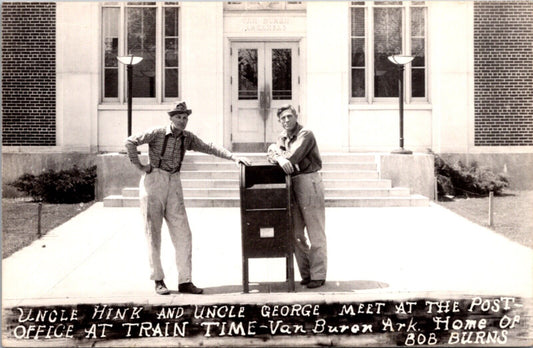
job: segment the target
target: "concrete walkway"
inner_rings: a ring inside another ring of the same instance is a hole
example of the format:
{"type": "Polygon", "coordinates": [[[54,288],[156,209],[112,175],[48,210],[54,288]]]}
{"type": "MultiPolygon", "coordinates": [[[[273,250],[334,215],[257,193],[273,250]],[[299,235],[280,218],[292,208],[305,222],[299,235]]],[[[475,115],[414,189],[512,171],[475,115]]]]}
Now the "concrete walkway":
{"type": "MultiPolygon", "coordinates": [[[[189,208],[188,213],[193,235],[193,280],[197,286],[205,287],[205,295],[197,296],[174,293],[169,296],[156,296],[149,278],[142,225],[138,208],[103,208],[101,201],[33,243],[2,261],[2,299],[4,308],[19,305],[123,302],[164,303],[254,302],[265,299],[282,302],[299,300],[357,298],[393,298],[411,296],[501,295],[533,297],[533,251],[434,204],[424,208],[326,208],[329,266],[327,286],[312,291],[297,284],[295,293],[287,293],[284,283],[284,259],[251,259],[250,270],[251,294],[242,294],[240,212],[239,208],[189,208]]],[[[173,259],[173,252],[167,231],[163,229],[163,261],[168,288],[177,289],[177,273],[173,259]]],[[[296,282],[300,279],[296,270],[296,282]]]]}

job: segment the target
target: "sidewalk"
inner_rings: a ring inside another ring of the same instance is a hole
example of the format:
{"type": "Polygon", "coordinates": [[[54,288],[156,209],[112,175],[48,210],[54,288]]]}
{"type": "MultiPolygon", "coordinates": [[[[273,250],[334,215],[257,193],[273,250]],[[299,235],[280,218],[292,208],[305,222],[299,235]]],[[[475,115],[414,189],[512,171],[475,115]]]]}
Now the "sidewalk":
{"type": "MultiPolygon", "coordinates": [[[[260,301],[264,298],[279,301],[322,299],[331,297],[386,298],[417,296],[486,295],[533,296],[533,251],[469,221],[437,205],[424,208],[326,208],[329,266],[326,286],[312,291],[299,285],[299,275],[296,269],[296,293],[287,293],[284,281],[284,259],[254,259],[250,261],[250,281],[260,283],[251,285],[251,294],[242,294],[240,234],[240,212],[238,208],[188,208],[188,213],[193,236],[193,280],[197,286],[205,288],[205,295],[193,296],[194,301],[209,302],[223,300],[227,302],[260,301]]],[[[100,202],[3,261],[2,278],[2,298],[4,308],[19,305],[123,302],[169,303],[190,302],[192,296],[175,293],[168,296],[156,296],[149,278],[141,219],[138,208],[104,208],[100,202]]],[[[164,226],[162,259],[168,288],[177,290],[177,275],[170,240],[164,226]]]]}

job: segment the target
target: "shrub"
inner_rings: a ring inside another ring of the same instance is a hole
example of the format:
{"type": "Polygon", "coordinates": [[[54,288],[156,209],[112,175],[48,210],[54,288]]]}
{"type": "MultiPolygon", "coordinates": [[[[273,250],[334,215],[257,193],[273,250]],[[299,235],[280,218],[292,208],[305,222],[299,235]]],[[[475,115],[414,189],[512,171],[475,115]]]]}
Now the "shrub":
{"type": "Polygon", "coordinates": [[[451,165],[438,155],[433,153],[435,157],[435,175],[437,182],[439,196],[447,195],[456,196],[487,196],[491,190],[496,195],[500,194],[505,187],[508,187],[509,183],[507,176],[504,173],[496,174],[488,168],[479,166],[476,162],[472,162],[469,166],[459,161],[451,165]]]}
{"type": "Polygon", "coordinates": [[[42,173],[36,176],[32,174],[24,174],[10,185],[38,200],[50,203],[72,203],[87,202],[95,200],[96,165],[81,170],[75,166],[67,170],[62,170],[58,172],[51,170],[42,173]]]}

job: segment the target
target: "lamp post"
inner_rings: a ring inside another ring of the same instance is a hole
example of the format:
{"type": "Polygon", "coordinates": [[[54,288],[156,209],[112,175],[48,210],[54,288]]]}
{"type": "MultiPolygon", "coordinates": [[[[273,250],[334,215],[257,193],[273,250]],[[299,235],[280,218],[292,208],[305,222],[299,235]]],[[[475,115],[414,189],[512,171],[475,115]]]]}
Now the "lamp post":
{"type": "Polygon", "coordinates": [[[393,55],[388,57],[389,61],[393,63],[398,66],[399,72],[398,87],[399,85],[399,132],[400,136],[399,141],[400,148],[391,152],[394,154],[412,154],[412,151],[404,149],[403,123],[403,117],[404,91],[403,86],[404,66],[409,63],[414,59],[414,56],[400,55],[393,55]]]}
{"type": "Polygon", "coordinates": [[[128,56],[117,56],[118,61],[123,64],[127,66],[127,81],[128,87],[127,91],[128,103],[128,119],[127,117],[128,125],[128,138],[132,132],[132,84],[133,86],[132,79],[133,65],[139,64],[144,58],[136,56],[130,55],[128,56]]]}

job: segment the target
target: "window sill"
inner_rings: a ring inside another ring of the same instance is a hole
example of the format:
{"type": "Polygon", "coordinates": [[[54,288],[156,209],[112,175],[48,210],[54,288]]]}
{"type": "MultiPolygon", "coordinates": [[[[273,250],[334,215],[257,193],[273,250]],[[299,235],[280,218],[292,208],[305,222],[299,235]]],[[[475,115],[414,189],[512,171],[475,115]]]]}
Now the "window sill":
{"type": "MultiPolygon", "coordinates": [[[[167,110],[171,108],[176,102],[153,103],[148,102],[140,104],[132,103],[132,110],[137,110],[156,111],[167,110]]],[[[127,110],[127,103],[122,104],[117,102],[103,102],[98,105],[98,110],[100,111],[127,110]]]]}
{"type": "MultiPolygon", "coordinates": [[[[393,102],[376,102],[369,104],[366,102],[351,102],[348,109],[351,110],[398,110],[399,106],[397,101],[393,102]]],[[[414,102],[408,104],[404,102],[404,110],[432,110],[433,108],[432,104],[425,102],[414,102]]]]}

